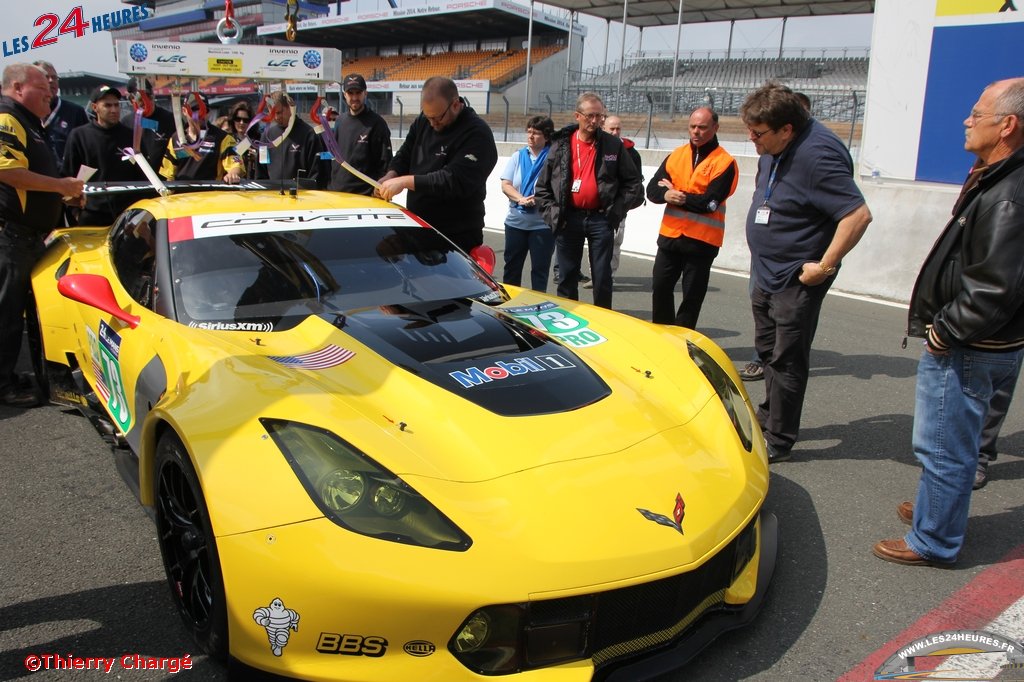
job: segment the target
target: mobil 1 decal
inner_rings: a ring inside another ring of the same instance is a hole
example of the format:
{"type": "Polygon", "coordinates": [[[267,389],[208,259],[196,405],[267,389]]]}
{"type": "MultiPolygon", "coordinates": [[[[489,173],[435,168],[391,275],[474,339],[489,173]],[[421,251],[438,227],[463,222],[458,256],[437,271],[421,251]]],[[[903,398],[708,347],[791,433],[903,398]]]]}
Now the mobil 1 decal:
{"type": "Polygon", "coordinates": [[[555,303],[548,301],[536,305],[509,307],[501,308],[504,312],[527,324],[552,336],[569,346],[580,348],[597,345],[608,340],[589,327],[588,321],[560,307],[555,303]]]}

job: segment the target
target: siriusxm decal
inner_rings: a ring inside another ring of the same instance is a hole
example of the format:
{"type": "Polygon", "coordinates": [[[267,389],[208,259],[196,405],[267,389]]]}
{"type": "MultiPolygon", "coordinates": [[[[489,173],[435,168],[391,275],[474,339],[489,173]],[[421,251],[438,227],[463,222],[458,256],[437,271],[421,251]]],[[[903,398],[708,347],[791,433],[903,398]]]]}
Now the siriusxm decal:
{"type": "Polygon", "coordinates": [[[129,54],[133,61],[139,63],[146,61],[148,54],[147,48],[142,43],[135,43],[130,47],[129,54]]]}
{"type": "Polygon", "coordinates": [[[525,374],[552,370],[572,368],[576,365],[560,354],[537,355],[533,358],[527,357],[515,358],[512,362],[498,361],[493,365],[484,368],[472,367],[451,372],[448,374],[465,388],[470,388],[494,381],[506,379],[511,376],[520,376],[525,374]]]}
{"type": "Polygon", "coordinates": [[[307,50],[303,56],[303,63],[306,68],[313,69],[317,68],[321,65],[322,61],[320,52],[315,50],[307,50]]]}

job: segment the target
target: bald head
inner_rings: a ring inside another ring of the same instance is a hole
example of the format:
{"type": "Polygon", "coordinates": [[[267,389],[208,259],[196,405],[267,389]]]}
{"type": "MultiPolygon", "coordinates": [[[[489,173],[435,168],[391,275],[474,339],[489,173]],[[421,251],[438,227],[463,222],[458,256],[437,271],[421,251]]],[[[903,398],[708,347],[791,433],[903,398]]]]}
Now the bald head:
{"type": "Polygon", "coordinates": [[[697,147],[702,147],[713,139],[719,130],[718,117],[717,113],[708,107],[702,106],[693,110],[689,117],[688,128],[691,145],[692,144],[697,147]]]}
{"type": "Polygon", "coordinates": [[[621,137],[622,127],[620,116],[610,115],[605,120],[603,126],[604,131],[617,137],[621,137]]]}
{"type": "Polygon", "coordinates": [[[427,79],[424,83],[421,94],[421,109],[429,124],[436,131],[441,131],[453,123],[457,118],[463,107],[456,84],[449,78],[437,76],[427,79]]]}

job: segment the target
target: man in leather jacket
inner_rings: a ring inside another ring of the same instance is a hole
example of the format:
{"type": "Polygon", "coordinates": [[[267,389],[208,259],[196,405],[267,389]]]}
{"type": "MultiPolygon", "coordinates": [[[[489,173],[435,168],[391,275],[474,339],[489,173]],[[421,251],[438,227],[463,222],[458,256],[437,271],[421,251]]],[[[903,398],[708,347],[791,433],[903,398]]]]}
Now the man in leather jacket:
{"type": "Polygon", "coordinates": [[[986,88],[965,121],[965,149],[977,155],[980,161],[972,172],[954,208],[953,215],[922,266],[910,302],[908,334],[926,339],[918,368],[913,447],[923,468],[915,503],[905,502],[897,507],[898,517],[912,527],[903,539],[883,540],[873,547],[876,557],[905,565],[948,565],[955,562],[963,545],[983,423],[995,392],[1014,386],[1024,352],[1024,241],[1020,237],[1024,222],[1024,77],[996,82],[986,88]]]}
{"type": "Polygon", "coordinates": [[[619,226],[627,211],[640,205],[644,197],[641,172],[635,165],[621,139],[603,131],[601,127],[606,116],[603,101],[593,91],[579,95],[574,115],[577,123],[554,133],[548,159],[536,183],[535,200],[548,225],[556,235],[556,255],[560,276],[557,294],[578,301],[578,286],[584,243],[589,245],[595,305],[611,309],[612,302],[612,274],[611,263],[615,229],[619,226]]]}

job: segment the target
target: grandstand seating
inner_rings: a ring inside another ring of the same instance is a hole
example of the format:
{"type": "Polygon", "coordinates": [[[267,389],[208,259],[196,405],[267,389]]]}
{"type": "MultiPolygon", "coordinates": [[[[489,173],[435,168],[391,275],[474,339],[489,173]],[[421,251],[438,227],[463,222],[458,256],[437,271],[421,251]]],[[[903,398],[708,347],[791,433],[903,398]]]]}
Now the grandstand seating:
{"type": "MultiPolygon", "coordinates": [[[[345,61],[343,65],[343,73],[360,72],[369,80],[422,80],[437,75],[445,75],[455,79],[490,80],[493,87],[501,87],[525,74],[527,52],[521,49],[504,51],[486,50],[437,53],[429,54],[381,56],[367,56],[345,61]]],[[[556,53],[564,48],[556,45],[534,47],[531,57],[535,63],[556,53]]]]}
{"type": "Polygon", "coordinates": [[[825,120],[843,121],[860,119],[867,85],[868,57],[820,57],[811,58],[753,59],[734,59],[716,58],[679,60],[676,64],[676,81],[672,81],[673,59],[644,59],[629,60],[625,69],[582,73],[578,81],[562,94],[562,102],[572,102],[581,91],[594,90],[601,95],[609,109],[623,113],[645,114],[650,106],[646,97],[651,97],[655,113],[684,112],[711,102],[722,115],[735,115],[747,94],[770,80],[777,80],[810,96],[814,115],[825,120]]]}

